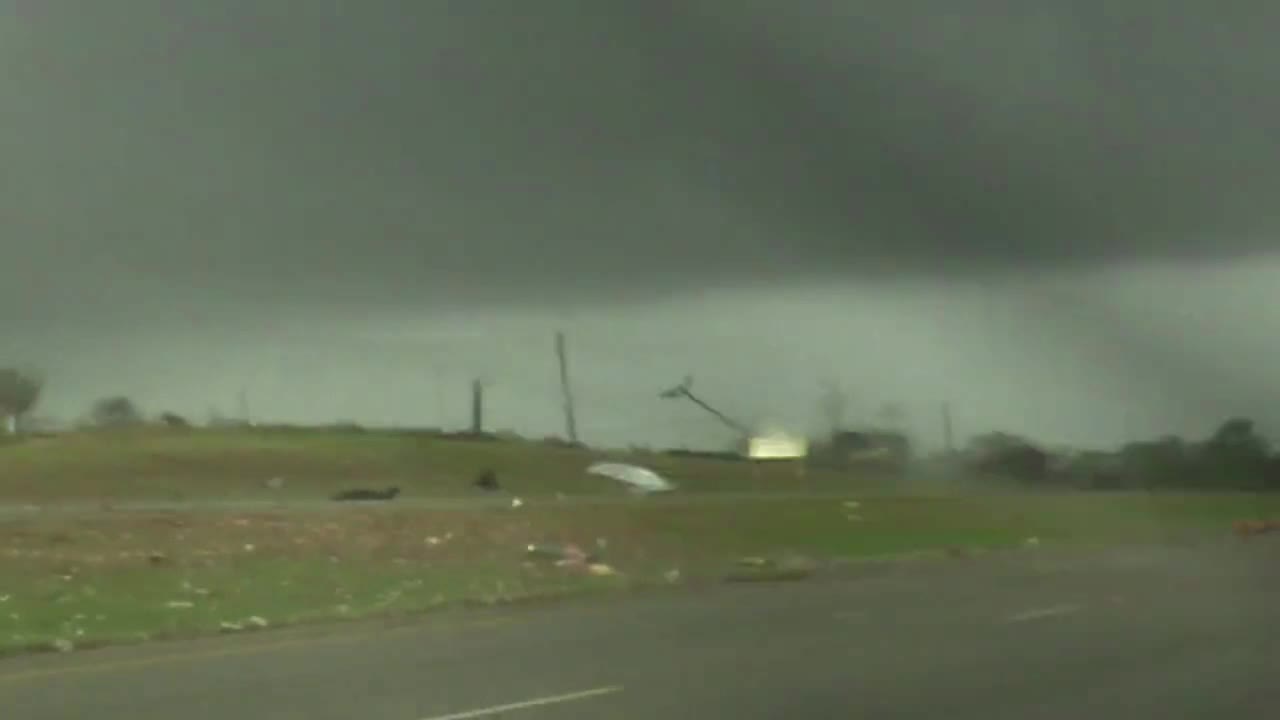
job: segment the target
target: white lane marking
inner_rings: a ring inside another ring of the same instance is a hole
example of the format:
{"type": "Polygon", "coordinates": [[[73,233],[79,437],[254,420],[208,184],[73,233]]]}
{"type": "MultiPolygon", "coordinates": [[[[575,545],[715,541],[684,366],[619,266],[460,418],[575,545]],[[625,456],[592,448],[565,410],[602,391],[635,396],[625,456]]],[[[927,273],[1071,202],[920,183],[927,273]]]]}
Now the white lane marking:
{"type": "Polygon", "coordinates": [[[1006,622],[1013,623],[1024,622],[1075,613],[1082,609],[1082,606],[1067,604],[1027,611],[1013,615],[1007,618],[1006,622]]]}
{"type": "Polygon", "coordinates": [[[549,696],[511,703],[425,718],[421,720],[464,720],[470,718],[477,718],[504,712],[527,709],[541,706],[571,702],[614,693],[624,690],[622,686],[609,686],[553,696],[549,696]]]}

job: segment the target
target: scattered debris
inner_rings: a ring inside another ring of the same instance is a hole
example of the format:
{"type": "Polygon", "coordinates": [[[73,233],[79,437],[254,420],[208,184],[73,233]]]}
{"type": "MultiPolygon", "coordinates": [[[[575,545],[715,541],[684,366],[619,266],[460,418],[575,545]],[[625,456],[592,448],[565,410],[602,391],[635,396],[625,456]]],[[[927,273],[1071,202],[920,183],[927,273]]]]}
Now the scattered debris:
{"type": "Polygon", "coordinates": [[[760,582],[797,580],[809,577],[818,569],[817,563],[806,557],[794,553],[773,558],[768,558],[752,556],[739,558],[736,564],[737,568],[725,576],[725,580],[731,582],[760,582]]]}
{"type": "Polygon", "coordinates": [[[1040,544],[1040,539],[1037,537],[1028,537],[1023,543],[1028,547],[1038,547],[1040,544]]]}
{"type": "Polygon", "coordinates": [[[265,628],[269,626],[268,621],[264,618],[255,615],[250,617],[245,621],[247,625],[260,628],[265,628]]]}
{"type": "Polygon", "coordinates": [[[494,492],[501,489],[496,472],[491,469],[484,469],[476,478],[472,484],[477,488],[489,492],[494,492]]]}
{"type": "Polygon", "coordinates": [[[1280,520],[1238,520],[1233,523],[1233,530],[1237,536],[1245,539],[1257,535],[1280,531],[1280,520]]]}
{"type": "Polygon", "coordinates": [[[524,503],[522,499],[518,497],[514,497],[511,501],[511,507],[517,508],[521,507],[524,503]]]}
{"type": "Polygon", "coordinates": [[[663,577],[666,582],[671,584],[678,583],[682,577],[679,569],[671,569],[664,573],[663,577]]]}
{"type": "Polygon", "coordinates": [[[434,546],[439,545],[442,541],[439,537],[435,536],[429,536],[424,539],[424,541],[427,545],[434,546]]]}
{"type": "Polygon", "coordinates": [[[596,576],[612,576],[617,575],[617,572],[609,565],[601,563],[592,563],[587,565],[587,569],[590,574],[596,576]]]}
{"type": "Polygon", "coordinates": [[[166,607],[172,609],[189,609],[194,607],[194,603],[190,601],[182,601],[170,601],[166,603],[166,607]]]}
{"type": "Polygon", "coordinates": [[[364,501],[393,500],[400,492],[400,488],[392,486],[384,490],[364,489],[354,489],[341,491],[333,495],[331,499],[335,501],[364,501]]]}
{"type": "Polygon", "coordinates": [[[641,494],[668,492],[675,489],[675,485],[651,470],[637,466],[619,463],[594,463],[587,468],[587,473],[610,478],[623,483],[634,493],[641,494]]]}
{"type": "Polygon", "coordinates": [[[279,490],[285,487],[286,480],[282,477],[272,477],[265,482],[265,487],[272,490],[279,490]]]}
{"type": "Polygon", "coordinates": [[[51,645],[53,649],[59,652],[66,653],[74,651],[75,647],[74,643],[70,640],[63,638],[59,638],[52,641],[51,645]]]}
{"type": "Polygon", "coordinates": [[[527,545],[527,554],[533,557],[554,560],[556,565],[560,567],[585,567],[596,562],[596,557],[587,553],[575,544],[569,543],[560,544],[543,543],[527,545]]]}
{"type": "Polygon", "coordinates": [[[244,626],[242,623],[234,622],[224,621],[220,623],[220,630],[226,632],[235,632],[244,630],[244,626]]]}

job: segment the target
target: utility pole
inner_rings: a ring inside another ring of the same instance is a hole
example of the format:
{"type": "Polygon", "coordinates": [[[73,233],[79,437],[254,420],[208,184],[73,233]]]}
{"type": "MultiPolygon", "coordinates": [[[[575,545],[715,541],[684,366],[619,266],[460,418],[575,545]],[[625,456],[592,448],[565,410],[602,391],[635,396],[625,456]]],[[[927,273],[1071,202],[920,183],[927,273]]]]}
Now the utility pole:
{"type": "Polygon", "coordinates": [[[563,400],[563,406],[568,440],[576,445],[578,441],[574,402],[569,377],[565,333],[557,332],[555,338],[555,347],[558,360],[559,371],[563,400]]]}
{"type": "Polygon", "coordinates": [[[954,453],[953,432],[952,422],[949,403],[943,403],[941,411],[944,445],[947,455],[951,455],[954,453]]]}
{"type": "Polygon", "coordinates": [[[471,434],[479,436],[483,431],[483,393],[484,387],[481,379],[475,379],[472,383],[471,434]]]}

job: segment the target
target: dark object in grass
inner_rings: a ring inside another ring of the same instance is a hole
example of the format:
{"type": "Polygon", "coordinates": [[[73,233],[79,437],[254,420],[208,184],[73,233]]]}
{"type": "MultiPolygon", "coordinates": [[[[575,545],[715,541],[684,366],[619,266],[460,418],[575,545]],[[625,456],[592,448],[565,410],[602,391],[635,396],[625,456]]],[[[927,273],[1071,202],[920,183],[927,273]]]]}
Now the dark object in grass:
{"type": "Polygon", "coordinates": [[[496,472],[491,469],[486,469],[477,476],[473,483],[474,486],[482,490],[490,492],[498,491],[500,487],[496,472]]]}
{"type": "Polygon", "coordinates": [[[354,489],[341,491],[332,496],[332,500],[337,501],[365,501],[390,500],[396,497],[401,490],[397,487],[390,487],[384,490],[364,489],[354,489]]]}

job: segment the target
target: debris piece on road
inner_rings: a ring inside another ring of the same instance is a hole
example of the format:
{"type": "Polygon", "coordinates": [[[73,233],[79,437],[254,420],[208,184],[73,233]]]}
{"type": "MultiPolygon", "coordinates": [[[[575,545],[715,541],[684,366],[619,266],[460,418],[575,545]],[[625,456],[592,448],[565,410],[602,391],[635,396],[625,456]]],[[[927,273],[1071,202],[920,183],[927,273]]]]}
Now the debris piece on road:
{"type": "Polygon", "coordinates": [[[602,462],[590,465],[586,470],[587,473],[610,478],[623,483],[634,493],[641,494],[668,492],[675,489],[675,485],[653,471],[645,468],[627,464],[602,462]]]}

